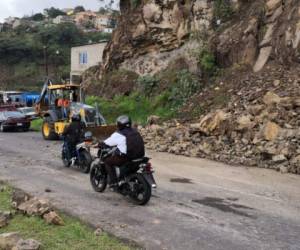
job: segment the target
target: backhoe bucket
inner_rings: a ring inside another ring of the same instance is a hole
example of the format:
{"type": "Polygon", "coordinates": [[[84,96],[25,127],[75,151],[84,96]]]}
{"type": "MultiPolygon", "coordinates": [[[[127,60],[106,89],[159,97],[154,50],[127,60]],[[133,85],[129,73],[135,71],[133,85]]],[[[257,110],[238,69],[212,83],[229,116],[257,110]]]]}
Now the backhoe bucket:
{"type": "Polygon", "coordinates": [[[104,139],[108,137],[117,130],[117,129],[116,125],[104,125],[100,126],[92,127],[88,127],[84,130],[92,132],[93,136],[100,140],[104,139]]]}

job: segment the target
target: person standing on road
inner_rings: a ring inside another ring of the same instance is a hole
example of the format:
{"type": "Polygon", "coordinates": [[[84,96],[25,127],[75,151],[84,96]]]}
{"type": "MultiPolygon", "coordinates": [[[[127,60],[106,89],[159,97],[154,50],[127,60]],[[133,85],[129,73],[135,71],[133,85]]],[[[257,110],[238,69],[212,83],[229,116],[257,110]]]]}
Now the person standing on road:
{"type": "Polygon", "coordinates": [[[130,117],[125,115],[121,115],[123,116],[118,117],[116,122],[118,130],[114,133],[107,139],[104,141],[102,146],[116,147],[116,149],[110,157],[106,158],[104,162],[105,164],[106,170],[109,176],[110,181],[109,183],[110,187],[116,186],[117,182],[117,178],[115,168],[117,166],[119,167],[123,165],[127,162],[131,160],[141,158],[145,156],[145,151],[144,142],[142,137],[138,131],[132,127],[132,123],[130,117]]]}

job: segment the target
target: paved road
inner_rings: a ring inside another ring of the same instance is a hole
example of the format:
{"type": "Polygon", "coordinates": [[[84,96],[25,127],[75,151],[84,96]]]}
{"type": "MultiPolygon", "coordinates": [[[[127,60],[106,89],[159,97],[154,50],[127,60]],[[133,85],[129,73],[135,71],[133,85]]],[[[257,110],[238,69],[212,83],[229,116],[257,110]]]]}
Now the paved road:
{"type": "Polygon", "coordinates": [[[0,133],[0,178],[11,182],[16,186],[41,197],[50,199],[55,206],[97,227],[99,226],[121,238],[133,240],[147,249],[181,249],[185,250],[194,249],[212,250],[283,249],[295,250],[300,248],[300,176],[279,173],[263,169],[236,167],[231,167],[211,161],[182,157],[160,153],[149,152],[155,169],[158,186],[149,204],[144,207],[133,206],[127,199],[109,191],[102,194],[93,192],[89,183],[89,177],[73,169],[64,169],[59,159],[59,154],[61,142],[44,142],[39,134],[31,132],[29,133],[0,133]],[[45,188],[50,188],[52,193],[44,193],[45,188]]]}

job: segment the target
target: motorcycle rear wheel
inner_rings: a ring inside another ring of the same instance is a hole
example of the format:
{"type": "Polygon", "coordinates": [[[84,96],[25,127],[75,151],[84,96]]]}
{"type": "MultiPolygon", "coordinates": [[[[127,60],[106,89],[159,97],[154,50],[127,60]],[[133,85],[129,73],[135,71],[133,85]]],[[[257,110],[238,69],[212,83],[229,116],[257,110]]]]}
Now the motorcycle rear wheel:
{"type": "Polygon", "coordinates": [[[80,158],[81,160],[79,164],[80,170],[84,173],[89,173],[90,171],[90,167],[92,162],[92,158],[90,154],[90,153],[85,150],[84,150],[80,152],[80,158]]]}
{"type": "Polygon", "coordinates": [[[93,166],[90,172],[90,181],[92,186],[94,190],[94,191],[98,192],[102,192],[106,189],[107,183],[107,175],[106,171],[102,168],[98,166],[93,166]]]}
{"type": "Polygon", "coordinates": [[[143,176],[138,174],[139,175],[133,175],[128,182],[133,183],[134,190],[131,192],[130,197],[135,204],[140,205],[144,205],[148,203],[151,197],[151,193],[152,193],[151,187],[144,178],[143,176]]]}
{"type": "Polygon", "coordinates": [[[71,164],[71,162],[69,161],[67,157],[67,154],[64,149],[62,152],[62,159],[64,167],[65,167],[69,168],[71,164]]]}

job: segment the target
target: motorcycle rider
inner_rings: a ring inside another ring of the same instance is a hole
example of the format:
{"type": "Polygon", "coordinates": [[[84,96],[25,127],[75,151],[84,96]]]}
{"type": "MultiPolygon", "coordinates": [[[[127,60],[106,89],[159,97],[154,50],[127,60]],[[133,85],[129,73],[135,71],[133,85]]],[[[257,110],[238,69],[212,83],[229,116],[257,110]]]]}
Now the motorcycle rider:
{"type": "Polygon", "coordinates": [[[132,127],[132,123],[130,117],[125,115],[121,115],[123,116],[118,117],[116,121],[118,130],[112,134],[109,138],[104,141],[102,146],[116,147],[116,150],[104,161],[106,170],[110,178],[110,182],[109,184],[111,188],[117,185],[117,179],[115,167],[116,166],[120,167],[130,160],[136,159],[144,157],[145,153],[144,141],[142,137],[138,131],[132,127]]]}
{"type": "Polygon", "coordinates": [[[70,124],[65,128],[63,133],[61,134],[63,135],[68,147],[68,159],[70,160],[75,156],[73,155],[76,150],[76,145],[80,142],[82,135],[84,127],[84,123],[81,122],[81,116],[78,114],[73,114],[71,120],[72,120],[70,124]]]}

